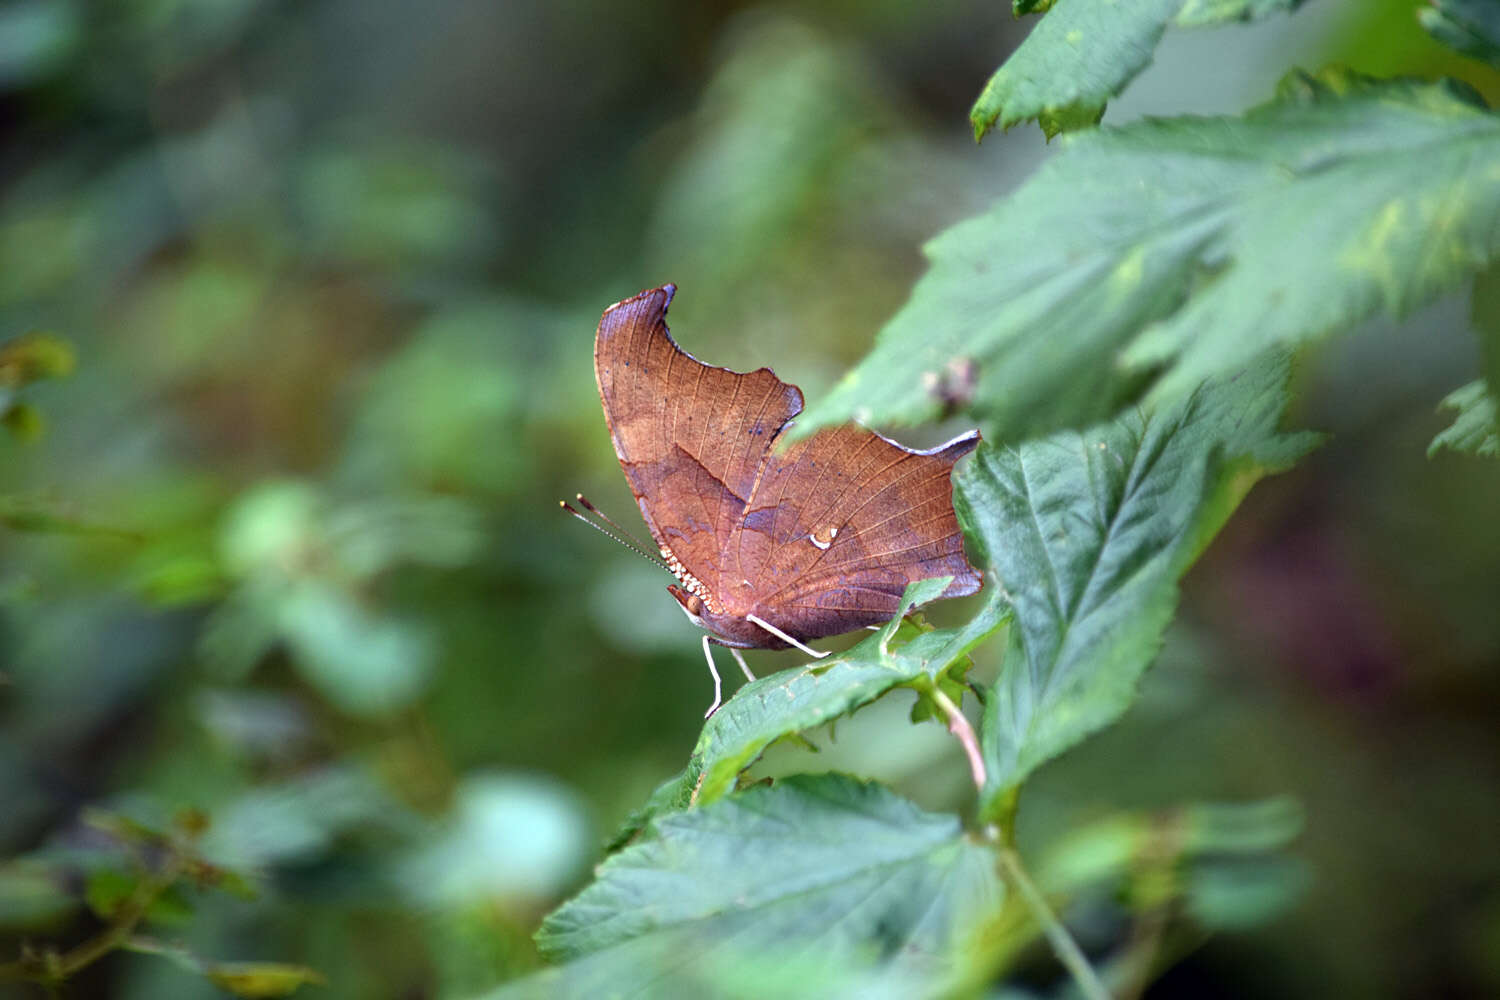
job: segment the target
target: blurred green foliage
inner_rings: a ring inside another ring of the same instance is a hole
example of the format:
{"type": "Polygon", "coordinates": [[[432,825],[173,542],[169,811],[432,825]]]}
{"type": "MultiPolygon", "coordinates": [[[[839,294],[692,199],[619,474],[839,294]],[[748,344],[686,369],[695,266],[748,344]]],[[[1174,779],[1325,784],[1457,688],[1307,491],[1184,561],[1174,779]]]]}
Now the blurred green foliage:
{"type": "MultiPolygon", "coordinates": [[[[645,567],[558,517],[554,501],[579,489],[624,520],[630,508],[589,377],[593,326],[604,305],[666,279],[683,286],[673,325],[694,354],[742,370],[771,362],[815,401],[900,304],[921,269],[920,242],[1020,182],[1042,151],[1023,131],[973,148],[964,115],[983,81],[1021,38],[1001,3],[751,5],[287,2],[279,0],[21,0],[0,11],[0,95],[8,126],[0,209],[0,682],[0,961],[88,944],[130,905],[140,909],[136,938],[71,979],[79,997],[273,995],[314,981],[307,996],[475,996],[538,966],[532,931],[585,880],[604,840],[690,755],[708,688],[695,636],[645,567]]],[[[1151,995],[1458,995],[1499,990],[1500,871],[1493,847],[1500,665],[1500,471],[1470,455],[1422,452],[1444,423],[1432,408],[1476,367],[1461,309],[1445,302],[1310,359],[1300,374],[1304,420],[1335,435],[1303,470],[1259,492],[1187,581],[1181,622],[1122,725],[1036,773],[1015,833],[1044,890],[1079,892],[1068,921],[1086,949],[1102,948],[1165,907],[1190,906],[1200,929],[1283,918],[1254,932],[1205,939],[1162,915],[1163,956],[1185,959],[1151,995]],[[1301,820],[1283,801],[1223,813],[1179,803],[1289,793],[1307,813],[1299,861],[1275,855],[1301,820]]],[[[932,811],[971,803],[959,750],[937,727],[899,725],[912,701],[812,732],[819,749],[773,745],[754,775],[838,769],[876,775],[932,811]]],[[[1325,3],[1254,29],[1375,72],[1432,71],[1435,50],[1405,3],[1325,3]]],[[[988,927],[986,954],[1040,990],[1054,980],[1045,955],[1007,951],[1030,934],[988,927]]],[[[1212,39],[1160,71],[1174,96],[1218,71],[1226,44],[1212,39]]],[[[1264,100],[1287,65],[1280,50],[1224,112],[1264,100]]],[[[992,681],[999,651],[980,647],[973,674],[992,681]]],[[[792,664],[786,654],[759,654],[758,673],[792,664]]],[[[945,630],[971,605],[931,612],[945,630]]],[[[1495,80],[1452,61],[1489,93],[1495,80]]]]}

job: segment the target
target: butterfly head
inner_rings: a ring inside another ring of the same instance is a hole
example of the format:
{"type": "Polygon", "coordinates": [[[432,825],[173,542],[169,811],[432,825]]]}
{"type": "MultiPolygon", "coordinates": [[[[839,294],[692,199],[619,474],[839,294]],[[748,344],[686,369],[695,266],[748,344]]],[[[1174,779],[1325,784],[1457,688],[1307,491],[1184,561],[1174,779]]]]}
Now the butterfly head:
{"type": "Polygon", "coordinates": [[[707,629],[709,627],[702,617],[706,609],[703,601],[695,594],[690,593],[674,582],[666,588],[677,601],[691,621],[699,627],[707,629]]]}

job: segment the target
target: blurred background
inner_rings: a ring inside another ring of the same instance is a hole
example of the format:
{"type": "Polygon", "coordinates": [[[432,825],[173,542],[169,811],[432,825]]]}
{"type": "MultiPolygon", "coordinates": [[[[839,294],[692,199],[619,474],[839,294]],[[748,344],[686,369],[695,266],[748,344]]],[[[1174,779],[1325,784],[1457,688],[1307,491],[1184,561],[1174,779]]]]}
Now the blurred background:
{"type": "MultiPolygon", "coordinates": [[[[71,344],[72,373],[22,390],[30,418],[0,442],[0,962],[29,940],[73,944],[100,927],[97,857],[112,850],[90,809],[158,828],[188,806],[207,817],[202,854],[251,883],[254,896],[183,887],[153,918],[153,931],[206,957],[306,963],[324,973],[328,998],[469,996],[536,966],[530,935],[541,915],[584,883],[607,835],[689,755],[710,693],[696,636],[649,565],[557,513],[557,500],[581,490],[628,525],[638,524],[602,419],[591,369],[592,331],[605,305],[674,280],[673,332],[698,357],[742,370],[769,363],[813,398],[858,356],[922,271],[921,243],[1021,183],[1050,152],[1031,126],[973,145],[966,112],[986,78],[1026,32],[1000,0],[745,2],[246,0],[15,0],[0,7],[0,342],[44,330],[71,344]]],[[[1295,906],[1270,925],[1206,940],[1150,995],[1435,997],[1500,994],[1500,462],[1424,451],[1444,422],[1435,403],[1478,371],[1465,294],[1324,346],[1304,365],[1296,422],[1334,436],[1296,471],[1259,487],[1185,584],[1185,608],[1139,702],[1122,723],[1041,772],[1022,796],[1022,849],[1119,810],[1290,793],[1303,803],[1305,886],[1295,906]]],[[[1155,114],[1235,112],[1267,98],[1286,69],[1338,61],[1372,73],[1460,73],[1497,100],[1496,77],[1429,42],[1407,2],[1315,0],[1302,12],[1251,28],[1174,34],[1105,121],[1155,114]]],[[[858,715],[819,758],[773,753],[765,770],[846,768],[883,778],[930,808],[962,809],[969,799],[963,762],[941,727],[906,725],[907,704],[893,697],[858,715]]],[[[221,996],[208,982],[157,956],[118,953],[87,970],[74,996],[221,996]]],[[[758,653],[760,673],[793,665],[785,654],[758,653]]],[[[999,644],[978,654],[977,671],[994,673],[999,644]]]]}

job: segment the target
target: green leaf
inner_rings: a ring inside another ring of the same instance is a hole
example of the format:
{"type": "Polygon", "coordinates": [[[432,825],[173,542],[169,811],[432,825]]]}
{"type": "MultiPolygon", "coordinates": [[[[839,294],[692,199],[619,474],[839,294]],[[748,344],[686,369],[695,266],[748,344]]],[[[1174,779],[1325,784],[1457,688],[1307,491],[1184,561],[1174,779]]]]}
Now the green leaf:
{"type": "Polygon", "coordinates": [[[1069,135],[1060,153],[1014,195],[940,235],[926,248],[933,264],[864,360],[796,423],[796,435],[854,418],[887,426],[934,419],[948,403],[935,376],[960,360],[978,373],[968,410],[984,424],[989,441],[1014,440],[1102,419],[1150,386],[1156,400],[1184,395],[1211,375],[1237,370],[1271,344],[1300,344],[1345,328],[1380,310],[1401,314],[1431,299],[1488,261],[1500,248],[1500,120],[1457,84],[1382,83],[1334,72],[1323,77],[1293,76],[1276,100],[1239,117],[1157,119],[1069,135]]]}
{"type": "Polygon", "coordinates": [[[1255,802],[1199,804],[1187,807],[1182,814],[1182,840],[1185,850],[1202,854],[1251,854],[1277,850],[1285,847],[1301,834],[1305,824],[1304,810],[1295,799],[1283,796],[1255,802]]]}
{"type": "Polygon", "coordinates": [[[75,355],[70,344],[58,336],[42,332],[30,332],[0,344],[0,388],[16,388],[41,379],[64,377],[74,371],[75,355]]]}
{"type": "Polygon", "coordinates": [[[0,85],[8,90],[40,80],[64,67],[84,36],[84,18],[80,10],[69,4],[50,3],[45,0],[17,0],[0,8],[0,85]]]}
{"type": "Polygon", "coordinates": [[[105,835],[121,844],[158,851],[171,851],[174,847],[169,816],[154,800],[146,799],[129,802],[124,810],[106,810],[92,807],[86,808],[82,814],[83,821],[89,828],[105,835]]]}
{"type": "Polygon", "coordinates": [[[1446,396],[1439,408],[1455,412],[1453,423],[1434,438],[1428,448],[1428,457],[1432,457],[1444,448],[1473,454],[1500,457],[1500,416],[1494,396],[1488,392],[1485,380],[1480,379],[1467,384],[1446,396]]]}
{"type": "Polygon", "coordinates": [[[412,900],[435,911],[457,911],[467,907],[505,906],[508,902],[556,898],[576,885],[588,867],[594,851],[584,810],[568,788],[556,780],[528,775],[478,774],[464,777],[453,792],[450,814],[440,829],[427,837],[397,868],[396,881],[412,900]]]}
{"type": "Polygon", "coordinates": [[[310,864],[327,854],[340,839],[355,831],[409,831],[413,819],[369,773],[352,766],[331,766],[307,772],[285,781],[260,785],[215,809],[214,823],[200,841],[203,859],[220,868],[236,872],[253,872],[273,865],[310,864]]]}
{"type": "MultiPolygon", "coordinates": [[[[111,921],[117,916],[122,906],[140,891],[143,876],[139,873],[130,873],[106,868],[97,870],[90,874],[85,885],[85,901],[91,911],[102,920],[111,921]]],[[[145,918],[154,923],[177,925],[185,923],[193,917],[193,910],[180,893],[168,888],[153,896],[146,909],[145,918]]]]}
{"type": "Polygon", "coordinates": [[[1048,847],[1037,866],[1036,879],[1046,891],[1067,896],[1126,876],[1153,859],[1251,857],[1284,849],[1303,831],[1304,817],[1301,806],[1291,798],[1279,797],[1256,802],[1193,804],[1158,813],[1124,813],[1074,829],[1048,847]]]}
{"type": "Polygon", "coordinates": [[[1200,27],[1213,26],[1236,22],[1247,22],[1259,20],[1280,13],[1290,13],[1302,4],[1305,0],[1185,0],[1174,19],[1174,24],[1179,27],[1200,27]]]}
{"type": "Polygon", "coordinates": [[[15,438],[24,443],[33,443],[41,437],[45,430],[45,420],[36,408],[26,403],[18,403],[8,406],[0,405],[0,421],[15,438]]]}
{"type": "Polygon", "coordinates": [[[732,945],[704,948],[689,930],[652,934],[510,983],[485,995],[484,1000],[549,1000],[560,997],[698,997],[729,1000],[895,1000],[940,995],[936,975],[917,970],[883,968],[798,949],[796,944],[778,941],[761,944],[753,953],[737,951],[732,945]]]}
{"type": "Polygon", "coordinates": [[[1500,263],[1493,263],[1486,270],[1476,276],[1471,297],[1471,323],[1479,339],[1480,366],[1481,374],[1489,386],[1491,399],[1500,405],[1500,263]]]}
{"type": "Polygon", "coordinates": [[[1418,17],[1421,24],[1436,40],[1468,56],[1500,67],[1500,5],[1491,0],[1430,0],[1431,5],[1418,10],[1418,17]]]}
{"type": "Polygon", "coordinates": [[[953,965],[955,950],[975,922],[998,908],[1003,892],[992,851],[967,839],[956,816],[925,813],[880,785],[830,774],[797,776],[771,786],[757,786],[704,807],[655,819],[645,839],[604,862],[594,883],[546,919],[536,939],[544,955],[557,961],[600,955],[592,970],[611,995],[646,995],[651,968],[636,961],[638,951],[666,935],[684,961],[711,966],[722,957],[754,955],[766,950],[801,963],[868,964],[891,970],[940,971],[953,965]]]}
{"type": "Polygon", "coordinates": [[[1460,452],[1500,457],[1500,265],[1492,265],[1476,277],[1471,298],[1471,321],[1479,340],[1481,378],[1450,393],[1440,404],[1439,409],[1455,411],[1453,424],[1434,438],[1427,451],[1429,459],[1444,447],[1460,452]]]}
{"type": "Polygon", "coordinates": [[[40,437],[45,428],[44,418],[36,408],[18,399],[19,390],[30,382],[69,375],[74,367],[74,357],[71,346],[61,339],[51,334],[32,332],[0,344],[0,422],[15,438],[24,443],[32,443],[40,437]]]}
{"type": "Polygon", "coordinates": [[[77,901],[68,888],[68,872],[34,858],[21,857],[0,863],[0,930],[7,932],[36,929],[60,921],[77,908],[77,901]]]}
{"type": "MultiPolygon", "coordinates": [[[[1150,63],[1155,48],[1169,23],[1191,27],[1254,19],[1296,7],[1301,0],[1134,0],[1124,3],[1113,0],[1058,0],[1039,24],[990,79],[972,109],[970,115],[977,140],[998,124],[1003,130],[1027,120],[1040,119],[1050,138],[1057,131],[1097,123],[1109,98],[1117,94],[1150,63]]],[[[1036,4],[1016,4],[1017,15],[1031,11],[1036,4]]]]}
{"type": "Polygon", "coordinates": [[[239,997],[256,998],[281,997],[290,995],[305,985],[320,985],[326,982],[322,974],[308,967],[283,963],[261,962],[238,962],[234,963],[208,963],[202,974],[217,986],[239,997]]]}
{"type": "Polygon", "coordinates": [[[238,997],[255,998],[275,998],[289,996],[305,985],[324,985],[328,981],[320,972],[306,966],[274,962],[222,962],[204,959],[184,948],[141,936],[135,936],[125,941],[123,947],[135,952],[159,955],[181,968],[204,977],[218,987],[238,997]]]}
{"type": "Polygon", "coordinates": [[[1153,414],[1134,413],[1081,433],[1065,432],[1007,450],[985,445],[954,475],[962,520],[989,541],[986,554],[1015,609],[1003,670],[986,700],[980,741],[989,769],[981,809],[996,817],[1008,796],[1033,769],[1119,716],[1133,699],[1138,678],[1154,657],[1177,602],[1177,581],[1259,476],[1288,466],[1311,446],[1312,435],[1283,435],[1277,429],[1286,401],[1287,361],[1276,356],[1153,414]]]}
{"type": "Polygon", "coordinates": [[[1255,802],[1231,804],[1196,804],[1161,812],[1119,814],[1071,831],[1048,847],[1037,867],[1037,881],[1050,896],[1066,900],[1088,893],[1127,899],[1135,909],[1159,907],[1180,899],[1197,922],[1211,929],[1242,929],[1265,921],[1294,901],[1306,883],[1306,865],[1281,853],[1303,830],[1303,812],[1296,801],[1284,797],[1255,802]]]}
{"type": "Polygon", "coordinates": [[[425,623],[373,613],[357,596],[333,583],[315,579],[296,581],[286,586],[276,610],[276,622],[303,675],[341,709],[355,715],[381,716],[412,703],[426,687],[434,665],[436,640],[425,623]]]}
{"type": "Polygon", "coordinates": [[[1083,106],[1053,111],[1044,111],[1037,116],[1038,124],[1048,141],[1061,134],[1096,125],[1102,120],[1104,108],[1083,106]]]}
{"type": "Polygon", "coordinates": [[[1145,67],[1167,24],[1184,0],[1138,0],[1132,3],[1114,3],[1107,0],[1059,0],[987,83],[970,112],[976,141],[998,124],[1002,129],[1046,115],[1056,120],[1097,120],[1109,98],[1145,67]]]}
{"type": "Polygon", "coordinates": [[[693,786],[697,775],[690,777],[688,769],[683,770],[657,787],[642,806],[631,813],[622,824],[620,828],[606,844],[605,853],[613,853],[625,847],[643,833],[652,819],[659,815],[688,808],[691,803],[693,786]]]}
{"type": "Polygon", "coordinates": [[[1295,74],[1283,82],[1279,101],[1247,116],[1240,139],[1254,144],[1267,138],[1266,127],[1284,131],[1260,166],[1294,171],[1295,177],[1241,185],[1204,264],[1223,264],[1222,274],[1181,309],[1137,338],[1122,358],[1136,367],[1173,363],[1154,391],[1158,395],[1187,389],[1228,366],[1240,365],[1269,345],[1306,341],[1381,311],[1402,316],[1486,265],[1500,248],[1500,230],[1492,222],[1500,204],[1500,120],[1468,86],[1458,83],[1383,82],[1335,71],[1319,78],[1295,74]],[[1381,129],[1379,141],[1368,145],[1370,128],[1381,129]]]}
{"type": "Polygon", "coordinates": [[[1244,930],[1270,922],[1291,907],[1311,882],[1309,869],[1300,859],[1273,856],[1247,859],[1220,859],[1196,865],[1189,874],[1185,893],[1188,911],[1197,923],[1211,930],[1244,930]]]}
{"type": "Polygon", "coordinates": [[[940,578],[915,582],[905,592],[900,612],[869,638],[836,657],[764,677],[745,685],[706,722],[683,781],[695,803],[711,802],[731,790],[739,773],[751,765],[770,744],[785,736],[826,723],[869,703],[892,688],[903,685],[928,686],[1002,623],[1003,607],[995,594],[974,619],[960,628],[920,633],[898,647],[889,644],[909,609],[940,594],[951,578],[940,578]]]}
{"type": "Polygon", "coordinates": [[[83,519],[66,509],[66,505],[44,498],[0,495],[0,525],[12,530],[22,532],[109,536],[123,540],[140,541],[144,537],[135,531],[83,519]]]}

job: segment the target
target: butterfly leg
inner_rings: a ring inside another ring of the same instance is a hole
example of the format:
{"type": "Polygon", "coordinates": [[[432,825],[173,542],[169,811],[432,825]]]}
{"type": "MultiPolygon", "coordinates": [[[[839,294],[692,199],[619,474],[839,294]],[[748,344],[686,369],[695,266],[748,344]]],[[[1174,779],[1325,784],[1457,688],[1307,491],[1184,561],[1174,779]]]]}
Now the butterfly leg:
{"type": "Polygon", "coordinates": [[[727,647],[745,675],[748,681],[753,681],[757,679],[751,671],[742,655],[738,649],[734,647],[727,647]]]}
{"type": "Polygon", "coordinates": [[[812,649],[768,622],[753,614],[748,614],[746,619],[769,633],[810,656],[821,659],[832,654],[828,651],[820,652],[812,649]]]}
{"type": "Polygon", "coordinates": [[[711,717],[721,704],[722,683],[710,650],[710,635],[704,634],[702,642],[703,649],[710,673],[713,679],[715,692],[713,702],[705,713],[704,718],[711,717]]]}

